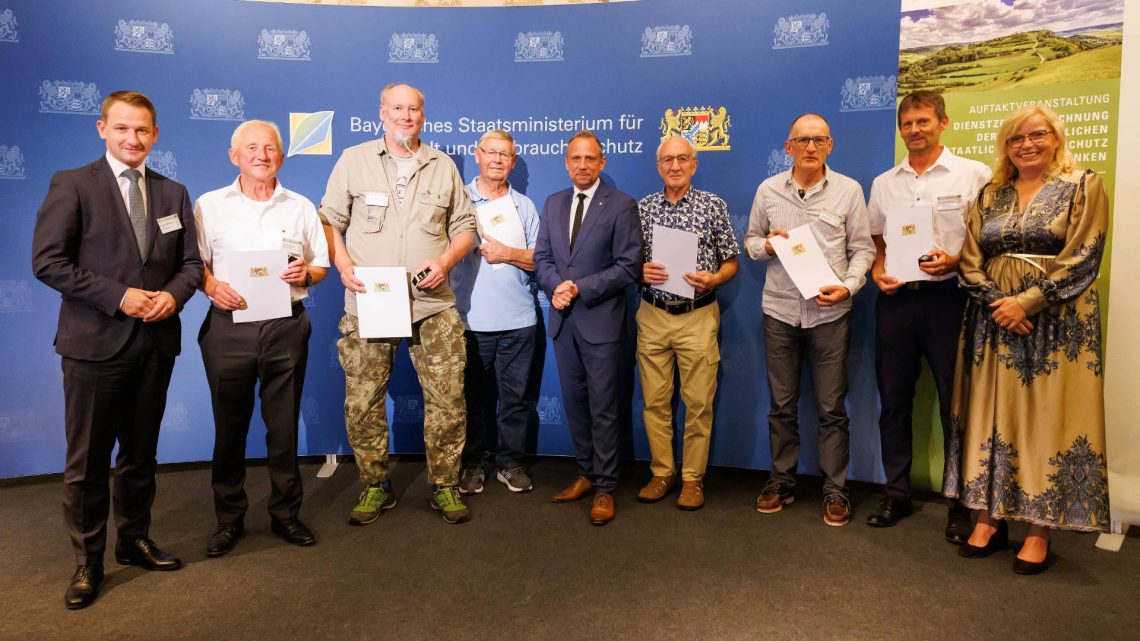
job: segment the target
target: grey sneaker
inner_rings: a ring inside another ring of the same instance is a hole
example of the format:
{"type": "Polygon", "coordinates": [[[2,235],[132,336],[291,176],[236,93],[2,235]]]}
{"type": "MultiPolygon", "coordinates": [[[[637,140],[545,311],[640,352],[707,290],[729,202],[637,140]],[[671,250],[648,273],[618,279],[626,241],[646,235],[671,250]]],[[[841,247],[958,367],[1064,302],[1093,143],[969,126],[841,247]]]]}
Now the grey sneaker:
{"type": "Polygon", "coordinates": [[[523,468],[517,466],[506,469],[498,469],[496,476],[497,480],[504,484],[511,492],[528,492],[533,489],[533,485],[523,468]]]}
{"type": "Polygon", "coordinates": [[[477,494],[482,492],[484,488],[485,475],[482,466],[478,468],[464,468],[461,472],[461,476],[458,488],[461,494],[477,494]]]}
{"type": "Polygon", "coordinates": [[[382,485],[369,485],[364,488],[359,497],[358,503],[350,514],[349,523],[353,525],[364,525],[375,521],[383,511],[396,507],[397,499],[391,491],[390,486],[382,485]]]}
{"type": "Polygon", "coordinates": [[[448,523],[455,524],[467,521],[471,516],[471,512],[464,503],[456,486],[436,486],[430,501],[431,508],[442,511],[442,518],[448,523]]]}

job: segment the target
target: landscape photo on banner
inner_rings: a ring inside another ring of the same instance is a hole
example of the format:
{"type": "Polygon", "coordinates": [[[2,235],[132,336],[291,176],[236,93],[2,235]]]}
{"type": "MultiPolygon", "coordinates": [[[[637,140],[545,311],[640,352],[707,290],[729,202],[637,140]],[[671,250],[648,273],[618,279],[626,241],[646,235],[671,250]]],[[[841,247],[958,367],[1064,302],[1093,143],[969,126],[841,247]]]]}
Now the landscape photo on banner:
{"type": "MultiPolygon", "coordinates": [[[[940,141],[955,154],[994,166],[997,130],[1007,114],[1025,105],[1042,104],[1056,111],[1066,124],[1067,142],[1078,165],[1100,172],[1109,195],[1114,193],[1118,112],[1124,13],[1124,0],[903,0],[901,7],[898,99],[916,89],[942,92],[950,122],[940,141]]],[[[923,374],[915,424],[931,424],[929,435],[916,432],[914,444],[916,460],[913,472],[917,484],[939,487],[942,464],[942,439],[933,384],[928,372],[923,374]]],[[[1102,304],[1102,327],[1108,316],[1110,237],[1098,283],[1102,304]]],[[[895,161],[901,161],[908,153],[901,139],[895,136],[895,161]]]]}

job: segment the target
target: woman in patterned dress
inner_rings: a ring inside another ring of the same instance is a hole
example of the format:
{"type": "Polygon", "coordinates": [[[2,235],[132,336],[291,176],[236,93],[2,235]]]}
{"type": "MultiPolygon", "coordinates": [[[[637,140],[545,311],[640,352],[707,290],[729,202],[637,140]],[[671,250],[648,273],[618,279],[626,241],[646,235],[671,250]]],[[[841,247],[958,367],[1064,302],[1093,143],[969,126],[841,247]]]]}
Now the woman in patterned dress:
{"type": "Polygon", "coordinates": [[[1008,546],[1008,520],[1028,522],[1028,532],[1014,562],[1015,572],[1032,575],[1045,569],[1051,528],[1103,532],[1109,520],[1104,425],[1100,306],[1096,282],[1108,229],[1108,203],[1104,185],[1096,172],[1077,168],[1065,141],[1064,124],[1046,107],[1030,106],[1010,114],[998,131],[999,156],[993,177],[968,215],[966,240],[962,251],[960,283],[970,294],[961,332],[952,411],[961,454],[959,470],[952,470],[948,487],[965,506],[978,511],[975,528],[960,555],[969,558],[983,557],[1008,546]]]}

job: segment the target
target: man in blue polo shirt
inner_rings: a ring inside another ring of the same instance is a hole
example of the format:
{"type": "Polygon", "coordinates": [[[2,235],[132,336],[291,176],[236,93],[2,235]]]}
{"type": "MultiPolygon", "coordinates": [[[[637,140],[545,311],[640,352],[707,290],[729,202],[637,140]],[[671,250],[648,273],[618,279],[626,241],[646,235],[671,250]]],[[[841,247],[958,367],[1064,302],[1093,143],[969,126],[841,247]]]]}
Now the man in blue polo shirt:
{"type": "Polygon", "coordinates": [[[507,179],[517,160],[513,136],[502,130],[491,130],[481,137],[474,155],[481,173],[466,188],[479,213],[479,247],[450,272],[459,312],[467,330],[467,366],[465,376],[465,393],[467,405],[467,427],[459,489],[464,494],[481,493],[484,485],[483,457],[486,426],[496,420],[498,428],[497,479],[513,492],[529,492],[533,486],[521,464],[529,425],[535,413],[537,386],[531,384],[532,372],[541,371],[541,364],[536,362],[538,332],[533,254],[540,221],[532,200],[511,188],[507,179]]]}

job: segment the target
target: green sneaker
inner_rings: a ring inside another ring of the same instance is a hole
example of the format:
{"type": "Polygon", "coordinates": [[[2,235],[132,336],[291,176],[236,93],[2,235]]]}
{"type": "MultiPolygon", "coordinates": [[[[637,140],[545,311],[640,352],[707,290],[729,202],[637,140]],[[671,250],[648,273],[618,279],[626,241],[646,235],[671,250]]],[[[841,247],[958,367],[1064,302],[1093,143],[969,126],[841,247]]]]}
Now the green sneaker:
{"type": "Polygon", "coordinates": [[[434,491],[430,503],[432,508],[441,511],[443,519],[447,522],[453,524],[464,522],[470,519],[471,513],[469,509],[463,502],[457,487],[453,486],[437,486],[434,491]]]}
{"type": "Polygon", "coordinates": [[[396,497],[389,488],[382,485],[369,485],[364,488],[359,497],[358,503],[350,514],[349,523],[353,525],[364,525],[375,521],[383,511],[395,507],[397,503],[396,497]]]}

